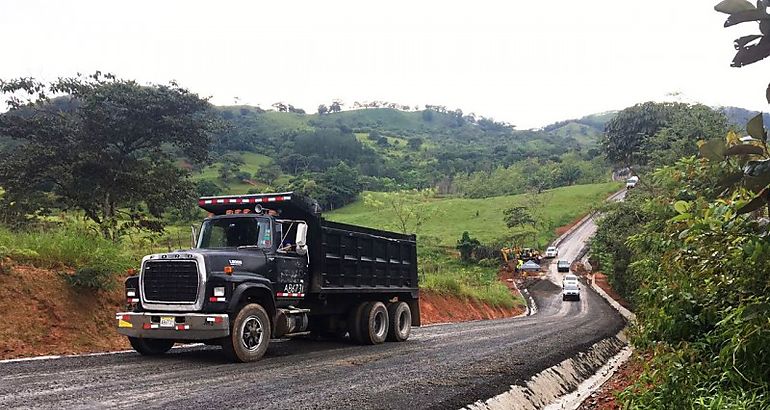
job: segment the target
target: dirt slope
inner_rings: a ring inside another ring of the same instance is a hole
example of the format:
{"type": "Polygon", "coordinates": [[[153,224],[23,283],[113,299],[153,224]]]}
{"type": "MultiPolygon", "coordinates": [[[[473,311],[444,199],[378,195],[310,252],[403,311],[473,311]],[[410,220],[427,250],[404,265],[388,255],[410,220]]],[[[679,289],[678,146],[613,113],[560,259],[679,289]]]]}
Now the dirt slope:
{"type": "MultiPolygon", "coordinates": [[[[125,306],[121,284],[117,284],[116,289],[106,292],[75,291],[69,286],[58,272],[17,264],[6,273],[0,274],[0,359],[16,358],[43,355],[56,355],[123,350],[130,348],[125,338],[118,335],[115,329],[114,314],[125,306]]],[[[492,307],[484,304],[452,296],[423,292],[421,300],[421,311],[424,324],[455,322],[516,316],[524,311],[522,307],[510,309],[492,307]]]]}
{"type": "Polygon", "coordinates": [[[109,292],[75,292],[56,271],[18,265],[0,275],[0,358],[12,358],[37,355],[58,354],[119,350],[129,348],[126,340],[114,331],[114,314],[124,303],[121,290],[117,288],[109,292]]]}

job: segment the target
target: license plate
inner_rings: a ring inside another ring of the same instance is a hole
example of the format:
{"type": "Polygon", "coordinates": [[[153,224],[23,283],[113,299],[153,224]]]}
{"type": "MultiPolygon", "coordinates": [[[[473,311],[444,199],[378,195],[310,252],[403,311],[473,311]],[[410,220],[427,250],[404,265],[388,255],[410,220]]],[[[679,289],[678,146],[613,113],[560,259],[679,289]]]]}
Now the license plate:
{"type": "Polygon", "coordinates": [[[171,328],[175,326],[175,318],[173,317],[161,317],[160,320],[160,327],[169,328],[171,328]]]}

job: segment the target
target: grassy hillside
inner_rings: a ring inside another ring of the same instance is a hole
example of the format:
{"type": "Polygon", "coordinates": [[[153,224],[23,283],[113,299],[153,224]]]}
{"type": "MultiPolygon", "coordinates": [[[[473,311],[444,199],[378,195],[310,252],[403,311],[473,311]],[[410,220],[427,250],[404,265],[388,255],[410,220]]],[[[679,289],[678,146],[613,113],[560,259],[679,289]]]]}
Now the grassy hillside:
{"type": "MultiPolygon", "coordinates": [[[[503,222],[503,210],[516,205],[524,205],[526,194],[479,199],[452,198],[436,199],[421,205],[430,216],[421,227],[419,235],[437,237],[441,245],[453,246],[465,230],[484,243],[504,238],[509,235],[509,230],[503,222]]],[[[558,188],[548,191],[550,198],[548,205],[543,211],[545,217],[551,220],[554,227],[562,226],[587,212],[611,193],[616,191],[621,187],[617,182],[598,184],[580,185],[558,188]]],[[[386,211],[382,211],[360,198],[355,203],[334,211],[324,214],[327,219],[342,222],[383,229],[396,229],[393,216],[386,211]]],[[[553,238],[554,232],[542,232],[539,236],[542,244],[553,238]]],[[[365,193],[375,199],[382,197],[382,193],[365,193]]]]}
{"type": "MultiPolygon", "coordinates": [[[[511,232],[503,222],[503,210],[516,205],[524,205],[527,199],[525,194],[480,199],[446,198],[433,198],[416,205],[424,215],[430,215],[421,227],[418,237],[418,253],[421,288],[445,294],[458,295],[482,301],[495,306],[510,307],[523,303],[521,299],[512,295],[508,288],[497,278],[499,263],[494,260],[487,260],[477,263],[465,263],[458,260],[453,249],[463,232],[467,231],[483,243],[492,243],[510,237],[511,232]]],[[[620,188],[619,183],[605,183],[557,188],[543,194],[550,199],[543,211],[545,218],[550,219],[553,227],[565,225],[584,214],[620,188]]],[[[375,204],[388,194],[369,192],[363,194],[361,199],[343,208],[324,214],[326,218],[331,220],[376,228],[397,230],[394,214],[375,204]]],[[[546,230],[538,234],[538,240],[543,246],[556,236],[554,230],[546,230]]],[[[412,193],[398,195],[417,195],[412,193]]]]}
{"type": "Polygon", "coordinates": [[[601,131],[593,127],[583,124],[575,122],[570,122],[552,131],[556,135],[573,138],[578,141],[581,145],[586,147],[595,146],[599,140],[599,136],[603,135],[601,131]]]}

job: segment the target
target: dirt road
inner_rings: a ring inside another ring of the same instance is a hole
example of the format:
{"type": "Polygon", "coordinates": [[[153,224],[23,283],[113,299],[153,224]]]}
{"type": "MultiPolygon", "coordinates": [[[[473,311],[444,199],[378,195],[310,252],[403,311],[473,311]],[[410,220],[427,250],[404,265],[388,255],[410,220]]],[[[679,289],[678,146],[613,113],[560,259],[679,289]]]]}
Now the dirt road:
{"type": "MultiPolygon", "coordinates": [[[[527,317],[432,326],[416,329],[408,342],[370,346],[357,346],[340,342],[294,340],[274,342],[263,360],[249,364],[228,364],[217,349],[204,347],[177,349],[160,358],[146,358],[133,353],[0,363],[0,408],[31,407],[224,408],[392,408],[397,409],[458,408],[477,400],[489,398],[607,337],[613,336],[625,325],[622,319],[601,297],[586,289],[580,302],[562,302],[559,287],[550,281],[541,281],[528,289],[539,306],[537,314],[527,317]]],[[[561,245],[560,259],[574,258],[596,226],[590,222],[574,231],[561,245]]]]}

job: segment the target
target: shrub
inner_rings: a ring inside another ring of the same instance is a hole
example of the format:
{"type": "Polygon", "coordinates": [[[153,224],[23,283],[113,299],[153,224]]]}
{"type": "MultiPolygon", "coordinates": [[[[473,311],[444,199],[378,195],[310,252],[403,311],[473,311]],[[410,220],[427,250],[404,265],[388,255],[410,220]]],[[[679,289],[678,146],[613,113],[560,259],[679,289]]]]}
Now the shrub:
{"type": "Polygon", "coordinates": [[[115,277],[113,272],[104,267],[87,266],[77,269],[75,273],[71,275],[66,273],[60,273],[68,283],[70,285],[76,288],[95,290],[110,290],[115,288],[115,277]]]}

